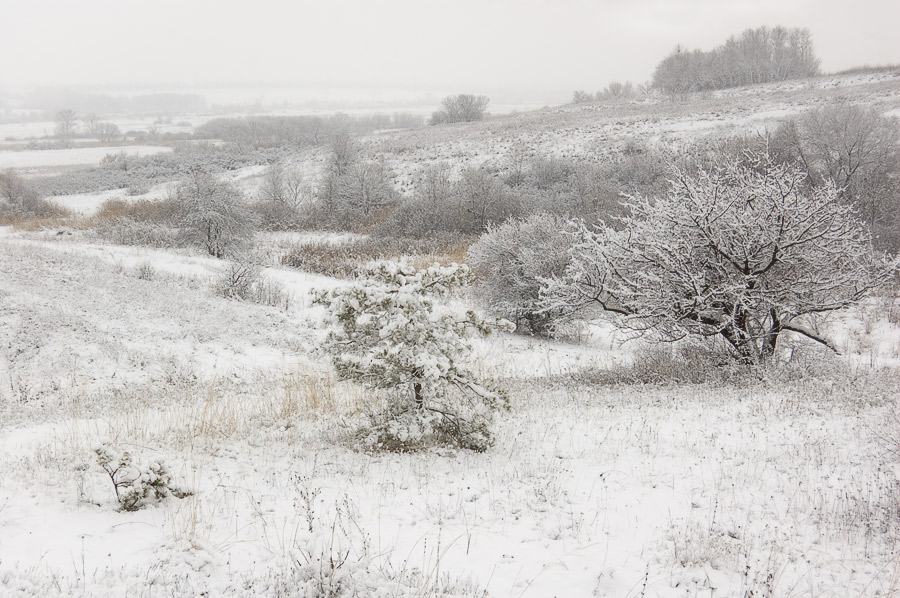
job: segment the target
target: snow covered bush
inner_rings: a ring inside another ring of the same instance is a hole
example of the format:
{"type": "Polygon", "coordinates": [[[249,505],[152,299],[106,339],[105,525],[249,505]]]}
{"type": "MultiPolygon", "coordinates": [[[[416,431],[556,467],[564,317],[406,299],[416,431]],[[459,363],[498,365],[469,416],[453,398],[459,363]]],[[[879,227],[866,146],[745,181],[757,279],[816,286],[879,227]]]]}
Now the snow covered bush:
{"type": "Polygon", "coordinates": [[[896,272],[899,264],[875,253],[863,224],[855,218],[853,208],[842,202],[833,184],[810,189],[800,167],[775,163],[766,153],[748,153],[743,160],[729,159],[710,172],[700,169],[695,176],[674,169],[669,192],[660,198],[634,197],[626,204],[631,213],[615,228],[603,223],[592,229],[584,227],[572,254],[573,261],[562,282],[550,285],[551,306],[562,309],[595,306],[616,316],[618,326],[638,334],[648,333],[668,342],[689,336],[721,339],[740,362],[761,363],[773,356],[781,332],[791,331],[833,348],[817,331],[815,318],[853,305],[887,282],[896,272]]]}
{"type": "Polygon", "coordinates": [[[41,197],[30,183],[12,171],[0,172],[0,224],[10,224],[33,218],[47,218],[64,217],[70,215],[68,211],[62,207],[41,197]]]}
{"type": "Polygon", "coordinates": [[[476,274],[475,294],[482,304],[496,314],[514,321],[518,330],[541,336],[552,336],[558,310],[544,309],[541,291],[544,279],[562,276],[569,261],[568,251],[575,237],[568,232],[572,227],[564,217],[540,212],[523,220],[511,220],[499,226],[492,226],[469,248],[468,259],[476,274]]]}
{"type": "Polygon", "coordinates": [[[181,498],[189,494],[174,485],[171,472],[167,465],[159,460],[147,463],[137,462],[129,451],[119,451],[108,444],[103,443],[96,446],[93,450],[97,458],[97,462],[109,477],[113,485],[118,502],[124,511],[133,511],[150,504],[158,502],[171,495],[181,498]]]}
{"type": "Polygon", "coordinates": [[[254,234],[257,222],[255,216],[247,205],[241,192],[230,185],[221,182],[213,175],[196,169],[178,184],[174,199],[184,240],[188,243],[202,246],[212,257],[221,258],[234,254],[244,248],[254,234]]]}
{"type": "Polygon", "coordinates": [[[407,264],[381,261],[369,267],[362,278],[352,285],[315,293],[314,302],[326,306],[330,328],[322,349],[331,357],[340,378],[359,382],[371,388],[388,392],[388,409],[361,436],[368,449],[404,451],[418,449],[430,444],[445,444],[484,452],[491,444],[489,428],[494,411],[506,403],[501,393],[484,385],[465,363],[465,357],[472,351],[468,339],[471,334],[487,334],[496,329],[512,330],[512,324],[502,320],[486,320],[473,311],[460,312],[440,301],[470,281],[471,273],[466,265],[432,266],[418,270],[407,264]]]}
{"type": "Polygon", "coordinates": [[[288,310],[291,300],[290,296],[279,283],[266,276],[262,271],[262,267],[250,260],[244,259],[231,262],[223,269],[213,285],[215,293],[224,298],[248,301],[288,310]]]}

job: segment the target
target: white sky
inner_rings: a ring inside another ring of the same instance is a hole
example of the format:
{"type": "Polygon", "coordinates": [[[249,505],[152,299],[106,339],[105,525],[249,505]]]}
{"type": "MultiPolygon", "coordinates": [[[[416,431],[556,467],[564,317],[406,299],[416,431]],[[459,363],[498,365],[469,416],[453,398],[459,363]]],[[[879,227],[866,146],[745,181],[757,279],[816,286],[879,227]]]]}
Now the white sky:
{"type": "Polygon", "coordinates": [[[167,84],[198,86],[240,83],[255,84],[345,85],[414,89],[437,88],[462,91],[599,89],[611,80],[648,81],[656,64],[678,44],[708,49],[747,28],[763,25],[805,26],[811,30],[817,52],[826,72],[864,64],[900,63],[900,0],[368,0],[155,0],[0,0],[0,86],[167,84]]]}

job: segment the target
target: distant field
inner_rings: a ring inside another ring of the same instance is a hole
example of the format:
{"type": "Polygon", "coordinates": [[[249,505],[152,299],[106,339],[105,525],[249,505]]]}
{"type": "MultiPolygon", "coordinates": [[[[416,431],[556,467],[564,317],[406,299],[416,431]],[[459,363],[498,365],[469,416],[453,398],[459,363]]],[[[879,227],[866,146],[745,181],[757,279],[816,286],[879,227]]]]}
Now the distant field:
{"type": "Polygon", "coordinates": [[[103,147],[48,150],[0,151],[0,169],[13,168],[27,168],[61,166],[92,165],[98,164],[106,154],[124,152],[130,155],[143,156],[173,151],[171,147],[149,146],[124,146],[122,147],[103,147]]]}

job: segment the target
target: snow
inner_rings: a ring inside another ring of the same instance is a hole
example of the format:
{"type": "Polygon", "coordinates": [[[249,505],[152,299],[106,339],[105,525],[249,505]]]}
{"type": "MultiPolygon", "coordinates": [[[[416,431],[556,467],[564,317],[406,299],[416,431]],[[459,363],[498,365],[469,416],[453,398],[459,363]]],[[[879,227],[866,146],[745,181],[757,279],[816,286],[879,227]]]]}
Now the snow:
{"type": "Polygon", "coordinates": [[[111,147],[100,147],[42,150],[0,150],[0,169],[84,165],[96,165],[108,154],[114,154],[122,152],[135,156],[144,156],[173,151],[171,147],[157,146],[113,146],[111,147]]]}
{"type": "MultiPolygon", "coordinates": [[[[60,230],[27,233],[0,226],[0,596],[315,596],[319,581],[361,596],[596,596],[617,597],[754,596],[888,596],[897,592],[896,559],[900,545],[900,494],[898,488],[900,305],[894,297],[876,298],[826,325],[842,354],[820,364],[817,349],[794,338],[785,342],[813,361],[740,381],[715,384],[592,384],[592,372],[614,372],[642,358],[645,346],[598,322],[577,341],[549,341],[501,333],[473,342],[472,370],[504,386],[512,404],[495,421],[496,446],[484,453],[435,448],[418,454],[355,453],[347,437],[378,404],[370,391],[338,380],[320,348],[325,334],[323,309],[311,304],[309,292],[349,283],[270,265],[262,271],[292,296],[287,310],[217,297],[211,285],[226,263],[188,250],[164,250],[97,244],[84,232],[60,230]],[[90,451],[100,441],[134,452],[140,461],[164,461],[190,496],[168,498],[134,512],[119,512],[111,482],[90,451]]],[[[549,151],[580,152],[640,135],[669,141],[757,125],[801,109],[777,95],[811,91],[804,83],[795,90],[743,91],[697,106],[666,106],[649,118],[571,107],[468,128],[373,137],[411,172],[427,160],[498,160],[516,139],[527,137],[549,151]]],[[[275,265],[279,251],[314,238],[340,245],[356,236],[273,232],[256,239],[275,265]]],[[[87,216],[114,192],[58,198],[87,216]]],[[[262,171],[250,169],[232,174],[240,184],[250,184],[262,171]]]]}
{"type": "Polygon", "coordinates": [[[52,200],[55,204],[59,205],[80,216],[90,216],[96,213],[103,203],[110,200],[127,200],[132,198],[127,195],[127,189],[116,189],[98,193],[78,194],[55,196],[52,200]]]}
{"type": "MultiPolygon", "coordinates": [[[[222,262],[184,252],[95,245],[79,240],[4,232],[0,236],[0,331],[20,352],[3,352],[0,475],[0,588],[31,595],[113,596],[151,583],[181,593],[268,595],[279,584],[299,584],[309,572],[295,564],[319,556],[350,555],[340,570],[382,595],[419,595],[414,588],[440,580],[449,595],[589,596],[660,595],[738,595],[766,587],[768,573],[778,571],[775,595],[846,593],[863,596],[889,591],[897,522],[890,460],[872,429],[884,429],[895,403],[892,382],[860,368],[855,384],[816,381],[741,386],[599,387],[577,382],[576,373],[619,363],[636,349],[599,327],[582,343],[559,343],[503,334],[478,342],[473,356],[479,368],[504,380],[513,405],[496,423],[497,445],[485,454],[439,449],[416,455],[358,454],[340,442],[344,427],[355,420],[367,397],[356,387],[336,382],[316,349],[323,333],[320,314],[304,298],[309,289],[345,283],[281,269],[268,269],[296,298],[289,312],[216,298],[208,287],[222,262]],[[110,481],[96,464],[89,449],[103,439],[169,465],[177,481],[193,493],[130,513],[117,511],[110,481]],[[151,281],[138,279],[134,269],[145,262],[158,272],[151,281]]],[[[880,345],[871,360],[897,360],[899,331],[877,304],[843,341],[849,353],[864,356],[866,345],[880,345]]]]}

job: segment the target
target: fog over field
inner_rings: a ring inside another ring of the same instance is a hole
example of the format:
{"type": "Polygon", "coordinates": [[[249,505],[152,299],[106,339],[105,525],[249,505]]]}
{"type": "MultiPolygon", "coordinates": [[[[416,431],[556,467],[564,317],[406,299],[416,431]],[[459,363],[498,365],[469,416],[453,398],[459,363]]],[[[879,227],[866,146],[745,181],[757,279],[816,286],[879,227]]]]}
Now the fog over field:
{"type": "Polygon", "coordinates": [[[897,2],[650,0],[106,1],[7,0],[0,9],[0,597],[243,596],[317,598],[382,597],[900,597],[900,52],[897,2]]]}
{"type": "Polygon", "coordinates": [[[321,101],[338,105],[391,102],[402,105],[455,92],[488,93],[496,103],[539,106],[564,103],[572,89],[598,88],[613,80],[647,81],[659,59],[677,45],[708,50],[746,28],[778,25],[811,29],[824,71],[833,72],[863,65],[889,64],[898,60],[895,25],[900,18],[900,6],[887,0],[863,0],[850,6],[836,0],[691,1],[643,0],[633,2],[565,0],[561,2],[500,0],[434,0],[255,2],[249,0],[132,2],[104,1],[13,0],[5,3],[0,32],[0,89],[63,87],[120,94],[176,91],[203,94],[211,105],[321,101]]]}

